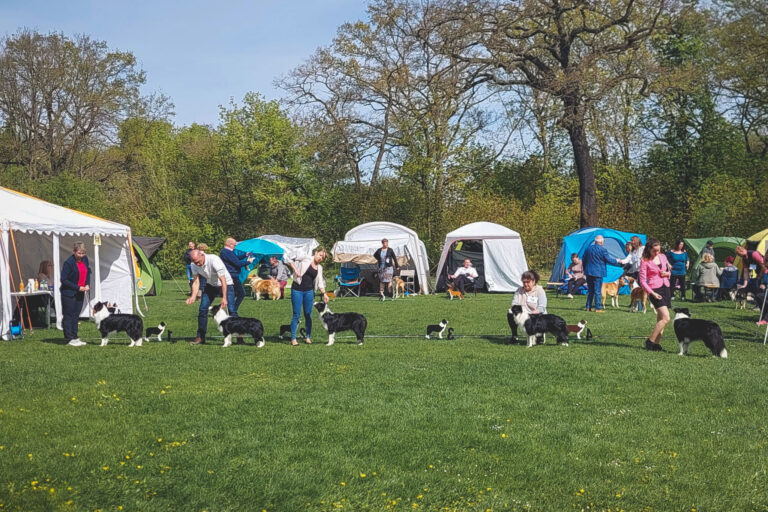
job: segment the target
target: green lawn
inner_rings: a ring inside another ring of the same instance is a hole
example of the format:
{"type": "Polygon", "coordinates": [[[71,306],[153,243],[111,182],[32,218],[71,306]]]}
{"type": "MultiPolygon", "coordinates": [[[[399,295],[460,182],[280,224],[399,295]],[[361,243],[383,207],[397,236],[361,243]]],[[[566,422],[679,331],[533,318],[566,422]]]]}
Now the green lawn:
{"type": "MultiPolygon", "coordinates": [[[[701,343],[693,344],[689,358],[678,357],[671,325],[662,343],[666,353],[651,353],[639,348],[653,327],[654,315],[629,314],[626,307],[600,315],[581,312],[583,299],[550,298],[550,311],[573,323],[585,317],[596,338],[562,347],[551,344],[530,348],[506,344],[508,295],[481,295],[457,302],[440,295],[381,303],[371,298],[332,301],[331,309],[366,313],[370,324],[365,346],[356,346],[350,335],[339,335],[334,347],[326,347],[327,335],[316,320],[313,344],[294,347],[277,339],[278,325],[290,322],[289,301],[245,301],[240,313],[260,318],[266,327],[267,345],[222,347],[219,337],[206,346],[152,342],[129,350],[124,333],[115,337],[106,348],[99,347],[94,324],[80,324],[87,348],[65,347],[57,331],[37,331],[22,341],[0,342],[0,510],[461,510],[628,510],[689,511],[768,510],[768,357],[765,346],[753,341],[755,312],[735,311],[731,303],[691,305],[695,316],[718,319],[728,339],[728,360],[713,358],[701,343]],[[423,339],[424,326],[446,317],[461,337],[453,341],[423,339]]],[[[166,320],[176,336],[194,336],[197,306],[185,306],[184,297],[169,281],[164,297],[150,298],[146,326],[166,320]]]]}

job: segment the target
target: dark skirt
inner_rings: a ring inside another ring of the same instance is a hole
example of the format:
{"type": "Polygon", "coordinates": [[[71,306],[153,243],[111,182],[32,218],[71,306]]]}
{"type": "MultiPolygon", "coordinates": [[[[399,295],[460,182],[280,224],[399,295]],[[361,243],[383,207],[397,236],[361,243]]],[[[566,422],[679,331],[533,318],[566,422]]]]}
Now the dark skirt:
{"type": "Polygon", "coordinates": [[[663,286],[652,290],[661,296],[661,299],[657,299],[652,295],[647,296],[655,308],[665,307],[670,308],[671,306],[671,297],[670,288],[667,286],[663,286]]]}

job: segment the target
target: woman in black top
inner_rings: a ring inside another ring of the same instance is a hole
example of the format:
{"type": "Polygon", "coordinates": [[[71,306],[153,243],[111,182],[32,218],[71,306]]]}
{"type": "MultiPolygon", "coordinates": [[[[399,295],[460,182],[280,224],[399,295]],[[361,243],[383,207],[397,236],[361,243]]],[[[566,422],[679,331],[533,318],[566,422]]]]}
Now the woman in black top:
{"type": "Polygon", "coordinates": [[[306,330],[306,336],[305,343],[310,344],[311,340],[312,321],[311,317],[314,299],[315,282],[323,295],[324,302],[328,303],[328,297],[325,291],[325,284],[322,274],[322,268],[320,264],[328,255],[322,247],[318,247],[315,251],[313,256],[300,259],[295,262],[289,262],[295,276],[291,289],[291,300],[293,313],[291,328],[292,345],[297,346],[296,334],[302,310],[304,314],[306,330]]]}
{"type": "Polygon", "coordinates": [[[394,251],[388,247],[388,241],[386,238],[381,240],[382,246],[373,255],[377,262],[378,266],[379,288],[380,297],[382,301],[385,299],[384,290],[385,284],[391,296],[392,292],[392,281],[395,269],[399,269],[399,265],[394,251]]]}

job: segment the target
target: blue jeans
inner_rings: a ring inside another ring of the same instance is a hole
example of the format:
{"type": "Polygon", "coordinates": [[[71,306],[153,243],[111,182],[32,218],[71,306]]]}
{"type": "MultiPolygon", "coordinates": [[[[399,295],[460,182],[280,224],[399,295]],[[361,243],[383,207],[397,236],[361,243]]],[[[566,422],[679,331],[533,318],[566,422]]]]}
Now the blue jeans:
{"type": "Polygon", "coordinates": [[[230,307],[232,317],[239,317],[238,311],[241,304],[244,299],[245,295],[245,291],[243,285],[240,281],[238,276],[232,276],[233,282],[233,287],[235,300],[234,301],[234,305],[230,307]]]}
{"type": "Polygon", "coordinates": [[[315,295],[314,290],[300,291],[291,289],[291,299],[293,314],[291,325],[291,340],[296,339],[296,334],[299,322],[300,314],[304,312],[306,335],[309,339],[311,335],[312,323],[312,309],[315,295]]]}
{"type": "Polygon", "coordinates": [[[587,276],[587,282],[588,290],[586,308],[591,309],[593,300],[594,298],[595,307],[596,311],[602,309],[601,297],[602,289],[602,284],[603,278],[596,276],[587,276]]]}
{"type": "MultiPolygon", "coordinates": [[[[204,340],[206,335],[208,319],[209,308],[214,299],[221,296],[221,288],[210,285],[206,285],[202,294],[198,315],[198,327],[197,336],[204,340]]],[[[231,286],[227,286],[227,293],[228,311],[231,316],[237,316],[233,312],[235,301],[234,288],[231,286]]]]}

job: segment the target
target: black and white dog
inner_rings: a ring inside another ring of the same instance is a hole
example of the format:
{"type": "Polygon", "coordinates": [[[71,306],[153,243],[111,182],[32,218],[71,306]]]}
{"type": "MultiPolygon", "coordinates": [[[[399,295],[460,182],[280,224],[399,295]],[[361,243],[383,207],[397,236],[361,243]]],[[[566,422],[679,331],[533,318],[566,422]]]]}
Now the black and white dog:
{"type": "Polygon", "coordinates": [[[430,335],[437,333],[439,339],[443,339],[442,335],[447,325],[447,320],[443,319],[439,324],[433,324],[427,325],[426,330],[426,339],[430,339],[430,335]]]}
{"type": "Polygon", "coordinates": [[[263,336],[264,330],[262,322],[256,318],[234,317],[230,317],[226,308],[221,308],[220,304],[210,307],[209,309],[220,330],[224,336],[224,348],[229,347],[232,342],[232,335],[243,336],[249,335],[252,336],[257,347],[261,348],[266,344],[263,336]]]}
{"type": "Polygon", "coordinates": [[[148,342],[151,336],[156,336],[158,342],[162,342],[162,337],[166,329],[166,325],[165,322],[161,322],[157,327],[150,327],[146,329],[145,336],[145,340],[148,342]]]}
{"type": "Polygon", "coordinates": [[[94,305],[93,312],[93,317],[102,339],[101,346],[106,346],[109,340],[108,337],[110,333],[125,331],[131,340],[130,347],[137,346],[142,346],[143,338],[143,320],[137,315],[129,314],[113,313],[109,310],[114,307],[107,302],[98,302],[94,305]]]}
{"type": "Polygon", "coordinates": [[[557,342],[564,346],[568,346],[568,334],[567,325],[565,321],[562,317],[551,314],[530,314],[519,305],[513,305],[508,311],[508,321],[511,315],[512,322],[510,322],[512,330],[513,339],[516,339],[518,326],[523,328],[528,336],[527,347],[535,346],[537,337],[542,337],[542,342],[546,343],[546,333],[548,332],[556,336],[557,342]]]}
{"type": "Polygon", "coordinates": [[[314,305],[320,316],[323,326],[327,331],[329,335],[329,340],[326,346],[333,346],[336,333],[347,330],[352,330],[356,335],[358,345],[362,345],[364,341],[364,336],[367,325],[367,320],[365,316],[361,314],[352,312],[335,314],[330,311],[325,303],[317,301],[314,305]]]}
{"type": "MultiPolygon", "coordinates": [[[[291,329],[291,325],[289,324],[284,324],[280,326],[280,330],[279,339],[284,339],[285,334],[286,334],[290,333],[291,329]]],[[[301,337],[306,338],[306,331],[304,327],[300,327],[298,331],[301,337]]]]}
{"type": "Polygon", "coordinates": [[[674,330],[679,343],[680,350],[679,355],[687,355],[689,351],[689,347],[693,340],[702,340],[715,357],[727,358],[727,351],[724,342],[722,332],[718,324],[714,322],[702,319],[692,319],[688,308],[675,308],[674,330]]]}

